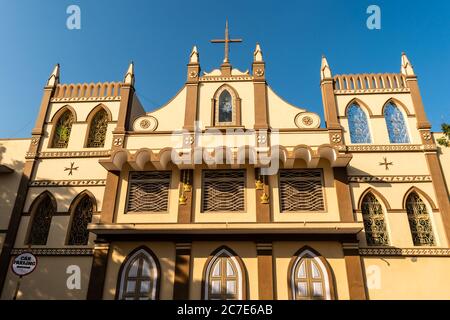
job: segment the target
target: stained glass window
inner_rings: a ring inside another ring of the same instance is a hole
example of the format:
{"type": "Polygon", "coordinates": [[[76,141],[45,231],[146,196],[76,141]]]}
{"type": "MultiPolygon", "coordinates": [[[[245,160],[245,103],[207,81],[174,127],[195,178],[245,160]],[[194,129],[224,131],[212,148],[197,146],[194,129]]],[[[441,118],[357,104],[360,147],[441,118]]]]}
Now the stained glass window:
{"type": "Polygon", "coordinates": [[[350,137],[352,143],[371,143],[371,138],[368,123],[367,117],[364,111],[356,104],[352,104],[348,109],[347,114],[349,123],[350,137]]]}
{"type": "Polygon", "coordinates": [[[50,228],[52,217],[56,209],[53,204],[52,200],[49,195],[45,193],[37,199],[38,202],[35,208],[33,214],[32,212],[33,217],[31,221],[31,227],[28,240],[28,243],[32,245],[44,245],[46,244],[50,228]]]}
{"type": "Polygon", "coordinates": [[[419,196],[413,191],[408,197],[406,203],[406,207],[410,228],[412,235],[413,241],[415,246],[431,246],[435,245],[435,241],[434,237],[430,218],[425,204],[419,196]]]}
{"type": "Polygon", "coordinates": [[[361,206],[364,225],[367,242],[368,245],[387,245],[389,244],[386,226],[382,207],[376,198],[372,193],[368,193],[363,198],[361,206]]]}
{"type": "Polygon", "coordinates": [[[231,122],[233,121],[232,117],[233,109],[232,98],[230,94],[227,90],[225,90],[220,94],[219,99],[219,109],[218,120],[221,124],[222,122],[226,123],[231,122]]]}
{"type": "Polygon", "coordinates": [[[70,136],[72,125],[74,118],[72,113],[67,109],[60,117],[57,122],[55,128],[52,145],[53,148],[67,148],[70,136]]]}
{"type": "Polygon", "coordinates": [[[91,122],[89,132],[87,147],[102,147],[104,146],[107,129],[108,121],[108,115],[105,109],[101,109],[96,113],[91,122]]]}
{"type": "Polygon", "coordinates": [[[74,210],[73,215],[69,237],[68,245],[87,245],[89,237],[89,232],[87,229],[88,224],[92,221],[93,209],[93,204],[91,199],[89,196],[85,195],[78,203],[74,210]]]}
{"type": "Polygon", "coordinates": [[[242,272],[238,263],[231,253],[224,249],[211,260],[208,266],[208,270],[209,270],[206,289],[207,291],[205,297],[207,299],[229,300],[242,299],[242,272]]]}
{"type": "Polygon", "coordinates": [[[408,143],[410,142],[404,117],[402,113],[396,105],[391,102],[385,106],[384,111],[384,115],[389,135],[389,139],[391,143],[408,143]]]}
{"type": "Polygon", "coordinates": [[[159,271],[155,260],[150,253],[143,249],[140,249],[130,256],[123,267],[120,277],[119,299],[124,300],[153,300],[157,299],[157,289],[159,278],[159,271]]]}

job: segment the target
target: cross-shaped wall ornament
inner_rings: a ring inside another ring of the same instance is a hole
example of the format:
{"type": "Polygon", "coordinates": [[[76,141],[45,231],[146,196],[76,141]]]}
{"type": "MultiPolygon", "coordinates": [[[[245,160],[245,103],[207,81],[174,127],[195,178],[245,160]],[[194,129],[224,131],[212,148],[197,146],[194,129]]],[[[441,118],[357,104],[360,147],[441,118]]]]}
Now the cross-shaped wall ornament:
{"type": "Polygon", "coordinates": [[[73,175],[73,171],[76,170],[74,171],[78,170],[79,167],[74,167],[74,162],[71,162],[71,163],[70,167],[65,167],[64,171],[69,171],[68,175],[71,176],[69,175],[73,175]]]}
{"type": "Polygon", "coordinates": [[[393,165],[393,162],[388,162],[386,157],[383,157],[384,162],[379,162],[379,165],[383,165],[385,166],[385,170],[389,170],[389,165],[393,165]]]}

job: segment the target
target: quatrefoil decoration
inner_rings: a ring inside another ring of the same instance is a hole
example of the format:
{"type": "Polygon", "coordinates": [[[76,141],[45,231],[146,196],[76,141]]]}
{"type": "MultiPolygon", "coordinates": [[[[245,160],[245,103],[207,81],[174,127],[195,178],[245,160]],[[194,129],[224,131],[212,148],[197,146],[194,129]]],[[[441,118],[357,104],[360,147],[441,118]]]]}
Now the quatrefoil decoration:
{"type": "Polygon", "coordinates": [[[258,134],[257,139],[258,144],[265,144],[267,141],[267,137],[264,135],[259,135],[258,134]]]}
{"type": "Polygon", "coordinates": [[[259,68],[255,70],[255,76],[256,74],[259,78],[260,77],[264,75],[264,70],[259,68]]]}
{"type": "Polygon", "coordinates": [[[332,142],[337,143],[341,142],[341,135],[339,134],[333,134],[331,138],[332,142]]]}
{"type": "Polygon", "coordinates": [[[428,141],[431,140],[431,136],[430,132],[424,132],[422,136],[424,140],[428,141]]]}
{"type": "Polygon", "coordinates": [[[115,146],[121,146],[123,142],[123,139],[121,138],[115,138],[113,143],[114,143],[115,146]]]}

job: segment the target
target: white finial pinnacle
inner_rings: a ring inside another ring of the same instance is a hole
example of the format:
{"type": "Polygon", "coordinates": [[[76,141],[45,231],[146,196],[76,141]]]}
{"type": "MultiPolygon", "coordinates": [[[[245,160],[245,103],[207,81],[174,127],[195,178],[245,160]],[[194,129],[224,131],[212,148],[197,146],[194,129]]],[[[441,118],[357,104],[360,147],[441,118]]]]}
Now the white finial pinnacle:
{"type": "Polygon", "coordinates": [[[60,71],[60,67],[59,63],[57,63],[54,68],[47,82],[47,86],[52,87],[58,84],[59,84],[60,71]]]}
{"type": "Polygon", "coordinates": [[[256,45],[254,53],[254,62],[263,62],[263,57],[261,48],[259,44],[260,43],[256,43],[256,45]]]}
{"type": "Polygon", "coordinates": [[[325,56],[323,54],[321,64],[321,71],[320,76],[321,74],[321,80],[328,79],[328,78],[332,78],[332,75],[330,67],[325,56]]]}
{"type": "Polygon", "coordinates": [[[128,68],[127,73],[125,75],[124,79],[124,83],[127,84],[134,85],[134,63],[135,62],[131,61],[128,68]]]}
{"type": "Polygon", "coordinates": [[[413,76],[415,75],[413,67],[410,62],[408,58],[404,52],[402,53],[401,62],[401,73],[405,75],[406,76],[413,76]]]}
{"type": "Polygon", "coordinates": [[[191,52],[189,62],[191,64],[198,64],[199,62],[199,54],[196,46],[194,46],[191,52]]]}

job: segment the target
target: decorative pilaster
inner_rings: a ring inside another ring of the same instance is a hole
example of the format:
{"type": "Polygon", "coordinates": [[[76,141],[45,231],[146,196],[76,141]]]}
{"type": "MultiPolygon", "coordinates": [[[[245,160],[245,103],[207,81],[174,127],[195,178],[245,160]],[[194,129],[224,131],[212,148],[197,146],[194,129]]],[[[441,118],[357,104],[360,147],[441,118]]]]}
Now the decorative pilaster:
{"type": "Polygon", "coordinates": [[[267,89],[265,75],[265,63],[263,60],[262,52],[259,44],[257,44],[254,53],[254,60],[252,66],[252,70],[254,89],[254,104],[255,120],[254,129],[266,129],[269,127],[268,120],[267,93],[267,89]]]}
{"type": "Polygon", "coordinates": [[[175,274],[174,288],[173,295],[173,300],[189,300],[189,286],[191,263],[191,243],[176,243],[175,274]]]}
{"type": "Polygon", "coordinates": [[[362,261],[358,248],[358,243],[343,243],[343,249],[348,281],[349,291],[350,300],[366,300],[367,298],[364,273],[362,265],[362,261]]]}
{"type": "Polygon", "coordinates": [[[97,239],[94,248],[94,255],[93,257],[90,275],[87,296],[87,300],[102,300],[103,296],[104,285],[106,277],[107,264],[108,256],[110,248],[110,243],[99,239],[97,239]]]}
{"type": "Polygon", "coordinates": [[[180,173],[179,194],[178,215],[178,223],[183,223],[183,224],[192,222],[192,207],[193,196],[192,198],[193,193],[192,189],[193,177],[193,170],[181,170],[180,173]]]}
{"type": "Polygon", "coordinates": [[[194,46],[190,55],[189,62],[187,66],[187,80],[185,85],[186,87],[186,101],[185,112],[184,129],[191,131],[195,130],[195,121],[197,120],[198,96],[198,92],[200,72],[199,56],[196,45],[194,46]]]}
{"type": "Polygon", "coordinates": [[[353,208],[350,188],[348,183],[347,168],[345,167],[334,167],[333,169],[335,190],[336,190],[338,201],[338,206],[340,218],[340,222],[354,222],[355,220],[353,213],[353,208]]]}
{"type": "Polygon", "coordinates": [[[275,297],[274,289],[273,264],[273,252],[272,243],[257,243],[256,246],[257,251],[258,271],[258,292],[260,300],[273,300],[275,297]]]}
{"type": "Polygon", "coordinates": [[[271,222],[271,214],[270,193],[270,189],[268,176],[261,174],[261,171],[258,167],[255,171],[255,184],[256,206],[256,213],[257,217],[256,218],[257,222],[262,223],[266,223],[271,222]]]}

